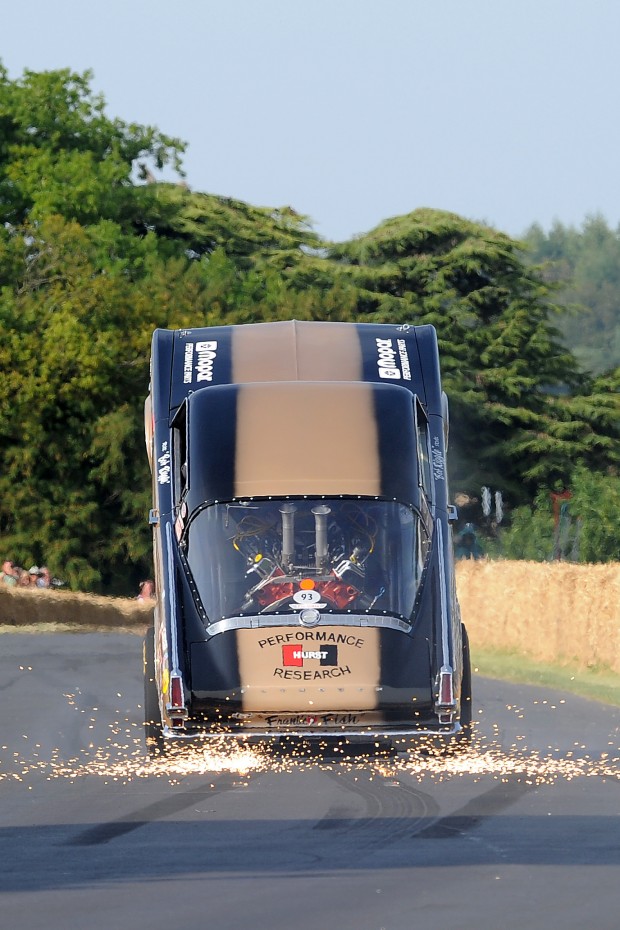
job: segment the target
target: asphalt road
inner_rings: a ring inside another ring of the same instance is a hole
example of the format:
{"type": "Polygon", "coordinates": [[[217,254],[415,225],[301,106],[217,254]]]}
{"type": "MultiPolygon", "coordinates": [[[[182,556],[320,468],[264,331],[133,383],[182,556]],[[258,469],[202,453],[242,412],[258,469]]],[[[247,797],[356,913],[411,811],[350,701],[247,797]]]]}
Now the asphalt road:
{"type": "Polygon", "coordinates": [[[198,930],[414,930],[419,927],[447,930],[619,929],[620,925],[620,710],[567,695],[475,678],[477,734],[474,749],[457,757],[306,758],[224,746],[190,751],[161,763],[149,762],[144,755],[141,727],[141,641],[132,635],[7,634],[0,637],[0,845],[0,927],[7,930],[107,930],[111,927],[198,930]]]}

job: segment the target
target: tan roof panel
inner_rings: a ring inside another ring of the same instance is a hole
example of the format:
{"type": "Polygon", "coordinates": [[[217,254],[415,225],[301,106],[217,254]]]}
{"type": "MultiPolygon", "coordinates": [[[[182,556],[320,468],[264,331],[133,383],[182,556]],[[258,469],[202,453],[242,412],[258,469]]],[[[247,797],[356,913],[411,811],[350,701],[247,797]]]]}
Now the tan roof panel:
{"type": "Polygon", "coordinates": [[[238,388],[237,413],[235,479],[235,497],[270,495],[379,495],[381,491],[381,470],[372,386],[362,383],[303,382],[265,383],[238,388]]]}
{"type": "Polygon", "coordinates": [[[356,328],[353,324],[288,321],[284,322],[238,326],[234,329],[232,341],[232,379],[234,383],[273,381],[315,381],[319,380],[340,381],[363,381],[361,346],[356,328]]]}

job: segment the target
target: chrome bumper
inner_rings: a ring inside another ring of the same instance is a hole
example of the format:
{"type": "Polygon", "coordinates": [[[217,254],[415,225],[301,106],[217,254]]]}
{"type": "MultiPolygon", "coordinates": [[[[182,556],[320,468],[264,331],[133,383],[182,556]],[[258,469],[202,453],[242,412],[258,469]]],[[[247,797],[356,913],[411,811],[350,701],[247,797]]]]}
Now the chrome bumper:
{"type": "Polygon", "coordinates": [[[251,728],[226,728],[222,727],[217,730],[197,729],[174,729],[167,726],[163,727],[163,737],[171,743],[178,742],[217,742],[223,739],[246,743],[255,743],[276,742],[288,739],[305,742],[320,743],[334,743],[340,741],[351,743],[364,743],[383,742],[395,740],[407,740],[424,742],[435,739],[441,741],[450,740],[463,732],[459,722],[432,728],[392,727],[387,726],[350,729],[305,728],[284,727],[267,729],[251,728]]]}

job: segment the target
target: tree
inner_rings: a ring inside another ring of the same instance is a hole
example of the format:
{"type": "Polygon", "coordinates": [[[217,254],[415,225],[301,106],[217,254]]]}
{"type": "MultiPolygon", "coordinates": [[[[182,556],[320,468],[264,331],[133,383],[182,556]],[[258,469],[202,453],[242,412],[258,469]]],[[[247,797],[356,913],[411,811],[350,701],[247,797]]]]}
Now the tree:
{"type": "MultiPolygon", "coordinates": [[[[113,564],[135,563],[146,556],[149,537],[138,528],[144,523],[148,487],[134,408],[138,408],[148,374],[144,362],[148,348],[145,329],[137,325],[139,312],[144,313],[135,277],[132,281],[130,249],[126,247],[123,258],[109,256],[121,244],[117,229],[109,221],[88,229],[52,216],[28,232],[15,233],[11,245],[22,248],[24,273],[18,287],[1,289],[0,315],[5,338],[0,349],[0,371],[7,389],[0,403],[0,434],[4,461],[0,476],[0,530],[4,544],[22,561],[48,562],[54,573],[75,585],[92,589],[100,582],[113,583],[113,564]]],[[[153,246],[147,239],[142,243],[144,256],[153,246]]]]}
{"type": "Polygon", "coordinates": [[[557,223],[546,234],[539,225],[532,226],[525,235],[530,261],[542,265],[542,273],[546,280],[557,284],[557,301],[564,311],[558,322],[564,341],[572,350],[583,368],[596,374],[620,366],[620,229],[612,232],[603,217],[597,215],[586,219],[580,230],[557,223]]]}
{"type": "MultiPolygon", "coordinates": [[[[514,501],[524,500],[542,483],[567,482],[575,462],[588,454],[588,437],[596,432],[583,409],[581,432],[572,427],[567,392],[582,389],[575,359],[560,343],[559,335],[548,319],[558,312],[549,289],[536,270],[523,264],[520,244],[495,230],[444,212],[425,209],[387,221],[368,234],[330,249],[330,257],[357,287],[356,317],[388,322],[432,323],[438,331],[445,385],[452,401],[451,431],[453,446],[453,486],[468,492],[485,484],[510,490],[514,501]]],[[[604,449],[599,447],[601,468],[606,461],[604,449]]]]}
{"type": "Polygon", "coordinates": [[[91,72],[76,74],[66,69],[39,73],[25,70],[23,78],[12,82],[0,62],[0,212],[3,222],[18,226],[27,220],[33,222],[53,213],[84,223],[97,222],[103,218],[114,220],[125,230],[145,228],[154,196],[148,185],[134,185],[131,172],[135,165],[144,176],[150,165],[155,170],[170,164],[180,172],[184,144],[179,140],[165,135],[154,129],[106,117],[104,99],[90,90],[91,72]]]}
{"type": "Polygon", "coordinates": [[[288,207],[276,209],[256,207],[232,198],[191,191],[182,185],[156,184],[155,189],[155,203],[151,204],[149,219],[152,228],[161,238],[178,244],[194,258],[210,254],[219,248],[234,262],[237,268],[247,270],[266,260],[275,253],[299,253],[300,247],[308,249],[317,248],[320,244],[319,236],[309,228],[307,219],[288,207]]]}

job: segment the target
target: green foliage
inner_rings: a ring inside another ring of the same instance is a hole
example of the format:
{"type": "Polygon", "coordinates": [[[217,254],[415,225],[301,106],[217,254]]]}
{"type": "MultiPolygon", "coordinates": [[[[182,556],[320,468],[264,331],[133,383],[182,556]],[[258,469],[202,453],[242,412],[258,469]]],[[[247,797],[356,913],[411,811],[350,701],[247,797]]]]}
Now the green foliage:
{"type": "Polygon", "coordinates": [[[558,322],[565,342],[572,350],[584,369],[597,373],[620,366],[620,229],[612,231],[601,216],[594,216],[587,219],[580,230],[556,223],[547,234],[537,225],[532,226],[526,234],[530,260],[541,265],[545,279],[558,285],[557,301],[565,310],[558,322]]]}
{"type": "Polygon", "coordinates": [[[569,489],[570,497],[554,503],[551,492],[540,490],[533,505],[519,507],[513,512],[510,527],[501,531],[497,540],[489,546],[490,553],[506,558],[541,561],[559,558],[585,563],[620,561],[620,484],[617,477],[591,472],[582,466],[575,470],[569,489]]]}
{"type": "Polygon", "coordinates": [[[90,72],[80,75],[64,70],[41,73],[26,71],[21,80],[10,82],[4,69],[0,67],[0,210],[4,222],[19,225],[28,219],[37,220],[55,212],[84,223],[96,222],[102,218],[114,219],[126,229],[144,227],[153,195],[148,186],[138,187],[132,183],[132,166],[140,164],[144,171],[170,164],[179,170],[183,143],[152,128],[109,119],[105,114],[104,99],[90,90],[90,72]]]}
{"type": "Polygon", "coordinates": [[[616,476],[601,475],[581,468],[576,471],[571,487],[573,496],[569,503],[569,515],[577,522],[579,530],[579,560],[583,562],[597,562],[620,561],[620,483],[616,476]]]}
{"type": "Polygon", "coordinates": [[[511,515],[510,527],[499,529],[497,537],[487,543],[486,550],[491,557],[500,556],[507,559],[544,561],[553,559],[555,532],[551,495],[548,491],[544,490],[538,493],[533,505],[523,505],[514,509],[511,515]]]}
{"type": "Polygon", "coordinates": [[[319,237],[309,229],[306,218],[297,214],[290,208],[273,209],[257,207],[229,198],[191,191],[182,185],[158,184],[156,190],[156,201],[150,213],[152,228],[161,236],[180,244],[196,257],[211,253],[218,248],[234,261],[237,268],[249,269],[271,256],[274,251],[295,253],[303,244],[306,248],[319,247],[319,237]]]}
{"type": "MultiPolygon", "coordinates": [[[[46,561],[54,573],[80,588],[113,583],[111,563],[125,563],[130,553],[121,533],[124,524],[130,525],[134,534],[137,520],[136,503],[141,500],[141,518],[146,506],[148,481],[143,464],[142,439],[133,416],[122,430],[119,407],[126,411],[139,405],[148,371],[146,357],[148,342],[145,329],[135,329],[135,297],[139,289],[131,274],[132,258],[111,255],[110,240],[120,247],[122,237],[107,222],[87,228],[53,217],[32,228],[15,231],[11,246],[22,245],[24,274],[16,286],[2,288],[0,316],[5,337],[0,348],[0,372],[9,389],[0,400],[0,440],[2,444],[0,527],[4,544],[22,563],[46,561]]],[[[149,548],[145,533],[141,541],[130,544],[144,556],[149,548]]],[[[153,246],[147,239],[140,243],[143,253],[153,246]]],[[[128,243],[126,257],[139,251],[128,243]]]]}

